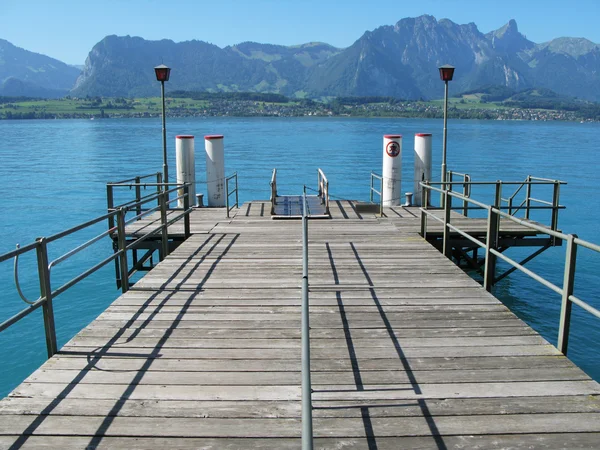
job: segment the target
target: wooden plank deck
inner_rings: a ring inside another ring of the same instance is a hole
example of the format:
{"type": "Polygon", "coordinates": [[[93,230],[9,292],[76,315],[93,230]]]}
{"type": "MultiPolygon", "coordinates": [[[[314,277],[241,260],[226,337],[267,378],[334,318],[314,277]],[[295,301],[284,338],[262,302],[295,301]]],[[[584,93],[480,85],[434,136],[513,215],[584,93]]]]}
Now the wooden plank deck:
{"type": "MultiPolygon", "coordinates": [[[[300,341],[301,223],[292,221],[272,221],[262,202],[243,205],[230,220],[223,211],[200,209],[193,212],[194,235],[121,297],[0,403],[0,448],[274,448],[300,448],[300,341]]],[[[417,234],[419,220],[413,209],[388,209],[384,218],[356,213],[351,202],[331,202],[332,220],[309,222],[311,333],[315,448],[597,448],[600,441],[600,387],[417,234]]]]}

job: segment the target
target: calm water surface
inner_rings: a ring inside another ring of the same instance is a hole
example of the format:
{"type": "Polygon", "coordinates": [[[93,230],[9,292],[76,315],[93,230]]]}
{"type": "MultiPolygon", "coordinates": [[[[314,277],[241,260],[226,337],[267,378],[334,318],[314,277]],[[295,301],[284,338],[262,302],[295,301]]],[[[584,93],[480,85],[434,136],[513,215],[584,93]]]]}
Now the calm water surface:
{"type": "MultiPolygon", "coordinates": [[[[123,120],[94,120],[0,121],[0,150],[4,211],[0,220],[0,254],[13,249],[16,243],[25,244],[40,236],[48,236],[104,213],[106,208],[105,183],[162,170],[161,126],[158,119],[127,119],[123,120]]],[[[169,173],[175,174],[174,140],[177,134],[196,135],[198,190],[204,192],[203,135],[225,134],[226,173],[239,173],[240,201],[268,198],[271,169],[278,167],[278,189],[281,194],[300,194],[303,183],[315,187],[317,166],[323,168],[329,179],[333,197],[368,200],[369,171],[381,172],[382,134],[403,133],[403,191],[412,191],[413,137],[416,132],[432,132],[434,179],[439,180],[442,121],[417,119],[336,119],[332,118],[288,119],[260,118],[200,119],[168,119],[169,173]]],[[[450,121],[449,126],[448,169],[471,174],[474,180],[523,180],[530,174],[569,182],[561,190],[561,203],[567,206],[558,223],[561,229],[597,243],[600,218],[600,187],[598,183],[600,124],[481,121],[450,121]]],[[[114,269],[111,264],[54,301],[59,347],[95,318],[119,295],[114,284],[114,269]]],[[[0,335],[0,396],[6,395],[45,360],[45,344],[40,310],[0,335]]],[[[556,343],[560,297],[523,275],[515,273],[496,286],[496,295],[551,342],[556,343]]],[[[596,379],[600,381],[600,322],[574,306],[570,357],[596,379]]],[[[578,274],[575,294],[599,308],[600,256],[582,250],[578,257],[578,274]]],[[[102,242],[52,270],[53,288],[112,252],[109,242],[102,242]]],[[[1,285],[0,322],[24,308],[14,286],[11,262],[0,264],[1,285]]],[[[564,248],[551,249],[528,266],[561,286],[564,248]]],[[[19,262],[22,288],[30,299],[38,298],[39,291],[34,259],[25,257],[19,262]]],[[[105,229],[103,224],[69,239],[50,245],[50,258],[54,258],[105,229]]]]}

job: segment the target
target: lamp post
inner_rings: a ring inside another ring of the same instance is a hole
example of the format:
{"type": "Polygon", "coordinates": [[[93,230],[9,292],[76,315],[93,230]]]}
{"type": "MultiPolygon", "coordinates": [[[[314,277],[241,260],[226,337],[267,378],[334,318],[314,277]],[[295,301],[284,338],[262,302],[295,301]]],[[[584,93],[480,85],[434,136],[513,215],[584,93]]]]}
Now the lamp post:
{"type": "MultiPolygon", "coordinates": [[[[155,72],[157,81],[161,82],[162,113],[162,127],[163,149],[163,183],[168,184],[168,173],[167,154],[166,131],[165,104],[165,98],[164,83],[169,80],[170,74],[171,69],[162,63],[161,65],[154,67],[155,72]]],[[[165,186],[165,190],[168,190],[168,186],[165,186]]]]}
{"type": "MultiPolygon", "coordinates": [[[[446,165],[447,132],[447,121],[448,99],[448,82],[452,80],[455,68],[450,65],[444,65],[439,67],[440,79],[445,82],[444,112],[443,142],[442,164],[441,169],[441,176],[442,190],[446,190],[446,176],[447,172],[446,165]]],[[[445,207],[445,198],[442,192],[440,202],[441,208],[445,207]]]]}

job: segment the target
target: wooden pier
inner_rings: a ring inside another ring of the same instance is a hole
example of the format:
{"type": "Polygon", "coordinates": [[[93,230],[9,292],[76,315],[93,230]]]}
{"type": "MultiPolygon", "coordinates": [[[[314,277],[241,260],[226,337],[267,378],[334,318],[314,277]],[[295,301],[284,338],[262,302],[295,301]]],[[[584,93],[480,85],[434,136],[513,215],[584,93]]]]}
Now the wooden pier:
{"type": "MultiPolygon", "coordinates": [[[[276,449],[300,447],[300,311],[302,271],[301,224],[297,221],[272,221],[269,202],[246,203],[228,220],[223,210],[197,209],[191,216],[192,236],[131,288],[0,403],[0,448],[153,448],[276,449]]],[[[600,442],[600,385],[591,379],[419,235],[418,208],[386,208],[386,218],[358,212],[351,201],[331,201],[331,220],[313,220],[309,225],[311,353],[315,447],[332,449],[475,448],[597,448],[600,442]]]]}

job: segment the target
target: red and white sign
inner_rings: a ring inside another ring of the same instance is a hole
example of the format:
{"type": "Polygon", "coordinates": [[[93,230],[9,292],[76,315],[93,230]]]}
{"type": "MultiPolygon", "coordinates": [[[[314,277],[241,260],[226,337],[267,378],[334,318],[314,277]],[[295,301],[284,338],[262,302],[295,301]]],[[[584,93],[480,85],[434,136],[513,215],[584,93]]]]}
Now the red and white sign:
{"type": "Polygon", "coordinates": [[[400,154],[400,147],[398,143],[394,141],[390,141],[386,146],[386,154],[391,157],[395,158],[396,157],[400,154]]]}

